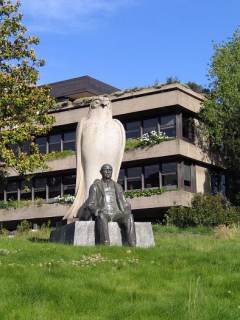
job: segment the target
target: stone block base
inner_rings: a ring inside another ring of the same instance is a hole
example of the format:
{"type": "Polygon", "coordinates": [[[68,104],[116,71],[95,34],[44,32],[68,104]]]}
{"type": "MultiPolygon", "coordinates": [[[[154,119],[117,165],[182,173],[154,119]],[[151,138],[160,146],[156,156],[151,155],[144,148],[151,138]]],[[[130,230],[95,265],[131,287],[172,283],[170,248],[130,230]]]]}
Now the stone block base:
{"type": "MultiPolygon", "coordinates": [[[[71,244],[79,246],[91,246],[95,245],[95,221],[77,221],[72,223],[71,223],[64,226],[58,227],[53,231],[51,232],[50,239],[51,242],[55,242],[67,244],[71,244]]],[[[136,238],[136,246],[145,248],[150,247],[155,245],[151,223],[149,222],[144,223],[140,222],[135,222],[136,238]]],[[[110,245],[115,246],[122,246],[122,241],[120,228],[116,222],[109,222],[109,229],[110,245]]]]}

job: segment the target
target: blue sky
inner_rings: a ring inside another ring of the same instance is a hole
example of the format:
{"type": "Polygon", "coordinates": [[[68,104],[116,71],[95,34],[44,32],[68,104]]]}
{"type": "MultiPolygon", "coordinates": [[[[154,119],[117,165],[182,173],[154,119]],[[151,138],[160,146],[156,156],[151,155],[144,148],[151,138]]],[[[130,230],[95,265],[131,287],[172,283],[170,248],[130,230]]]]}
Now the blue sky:
{"type": "Polygon", "coordinates": [[[22,11],[24,15],[24,22],[30,33],[39,36],[41,42],[37,49],[38,55],[46,60],[46,65],[40,69],[40,83],[48,83],[85,75],[89,75],[121,89],[152,84],[156,81],[163,82],[170,76],[175,76],[183,82],[194,81],[207,86],[207,74],[208,64],[213,52],[213,42],[220,42],[227,39],[240,24],[240,0],[234,0],[129,0],[22,0],[22,11]]]}

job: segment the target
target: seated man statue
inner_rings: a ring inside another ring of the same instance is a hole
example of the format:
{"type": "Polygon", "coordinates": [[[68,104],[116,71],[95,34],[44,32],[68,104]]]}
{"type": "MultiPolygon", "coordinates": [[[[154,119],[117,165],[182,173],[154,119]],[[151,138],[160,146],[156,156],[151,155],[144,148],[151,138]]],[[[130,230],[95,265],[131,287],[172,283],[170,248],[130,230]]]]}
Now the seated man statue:
{"type": "Polygon", "coordinates": [[[134,223],[130,205],[126,200],[123,193],[122,187],[111,179],[112,175],[112,166],[108,164],[104,164],[101,168],[100,172],[102,176],[102,180],[96,179],[89,189],[89,196],[87,202],[87,208],[90,212],[94,220],[95,220],[96,236],[98,239],[97,243],[109,245],[110,243],[108,228],[108,222],[117,222],[120,226],[123,239],[123,244],[126,244],[130,246],[136,246],[136,239],[134,223]]]}

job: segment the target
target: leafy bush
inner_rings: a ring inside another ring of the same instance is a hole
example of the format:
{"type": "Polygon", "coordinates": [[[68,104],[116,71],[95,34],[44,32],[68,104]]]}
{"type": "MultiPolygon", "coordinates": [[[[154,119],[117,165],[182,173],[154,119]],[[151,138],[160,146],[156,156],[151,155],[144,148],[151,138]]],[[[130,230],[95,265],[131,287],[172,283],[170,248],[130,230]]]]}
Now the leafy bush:
{"type": "Polygon", "coordinates": [[[15,209],[29,206],[33,203],[32,202],[31,200],[13,200],[5,201],[1,200],[0,203],[0,209],[8,209],[12,208],[15,209]]]}
{"type": "Polygon", "coordinates": [[[214,228],[214,234],[217,239],[233,239],[239,232],[239,228],[234,225],[232,226],[220,225],[214,228]]]}
{"type": "Polygon", "coordinates": [[[31,200],[11,200],[5,201],[1,200],[0,203],[0,209],[16,209],[26,207],[33,205],[41,206],[45,201],[44,199],[40,198],[36,198],[34,201],[34,202],[31,200]]]}
{"type": "Polygon", "coordinates": [[[61,197],[62,196],[59,196],[55,197],[55,199],[57,203],[66,204],[72,204],[74,202],[75,198],[75,196],[68,194],[61,197]]]}
{"type": "Polygon", "coordinates": [[[29,221],[25,220],[23,220],[17,227],[17,232],[20,233],[28,232],[29,231],[31,227],[31,223],[29,221]]]}
{"type": "Polygon", "coordinates": [[[141,146],[141,141],[138,139],[134,139],[130,138],[132,139],[128,139],[126,140],[125,151],[126,151],[130,150],[135,149],[141,146]]]}
{"type": "Polygon", "coordinates": [[[143,134],[142,137],[134,139],[127,139],[125,147],[125,151],[131,150],[136,148],[141,147],[152,146],[156,144],[160,144],[160,143],[165,141],[172,140],[172,138],[165,135],[165,133],[161,132],[151,131],[151,132],[143,134]]]}
{"type": "Polygon", "coordinates": [[[161,142],[166,141],[170,139],[165,133],[160,131],[161,132],[152,131],[144,134],[143,134],[141,138],[139,138],[140,142],[141,142],[141,146],[149,146],[161,143],[161,142]]]}
{"type": "Polygon", "coordinates": [[[163,192],[169,191],[171,190],[166,190],[162,188],[156,188],[152,189],[138,190],[126,191],[125,193],[125,197],[128,198],[145,197],[149,197],[153,195],[160,194],[164,193],[163,192]]]}
{"type": "Polygon", "coordinates": [[[210,227],[220,225],[229,225],[236,224],[240,223],[240,208],[231,206],[219,195],[201,194],[197,194],[193,197],[192,204],[191,202],[192,207],[171,207],[168,211],[166,217],[166,221],[168,224],[172,224],[179,227],[197,226],[201,225],[210,227]]]}
{"type": "Polygon", "coordinates": [[[8,230],[1,225],[0,226],[0,236],[7,236],[9,232],[8,230]]]}
{"type": "Polygon", "coordinates": [[[75,151],[71,150],[66,150],[62,151],[57,151],[51,152],[45,155],[45,160],[49,161],[53,160],[62,159],[69,156],[75,155],[75,151]]]}

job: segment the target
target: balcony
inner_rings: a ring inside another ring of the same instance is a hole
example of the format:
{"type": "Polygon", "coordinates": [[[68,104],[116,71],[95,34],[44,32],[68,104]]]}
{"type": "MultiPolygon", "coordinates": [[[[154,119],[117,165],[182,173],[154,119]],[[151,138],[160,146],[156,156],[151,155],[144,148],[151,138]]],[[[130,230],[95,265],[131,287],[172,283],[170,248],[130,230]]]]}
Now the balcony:
{"type": "Polygon", "coordinates": [[[159,195],[153,195],[149,197],[143,197],[128,199],[128,200],[131,204],[132,210],[144,209],[161,208],[167,208],[173,206],[190,206],[191,202],[191,200],[194,194],[183,190],[177,190],[175,191],[167,191],[159,195]]]}
{"type": "MultiPolygon", "coordinates": [[[[8,209],[0,209],[0,221],[3,222],[17,221],[27,219],[31,220],[36,219],[41,219],[62,218],[66,213],[69,207],[68,205],[57,204],[55,203],[53,204],[49,204],[33,205],[16,209],[12,208],[8,209]]],[[[190,206],[191,201],[193,194],[182,190],[177,191],[167,191],[159,195],[155,195],[148,197],[143,197],[128,199],[131,204],[132,210],[143,209],[162,208],[166,208],[172,206],[190,206]]]]}
{"type": "Polygon", "coordinates": [[[199,147],[191,143],[181,139],[173,139],[175,140],[165,141],[156,145],[143,148],[139,148],[127,151],[124,154],[123,162],[126,162],[136,160],[140,160],[156,158],[178,155],[199,161],[205,163],[209,164],[213,162],[208,155],[208,154],[203,152],[199,147]]]}

